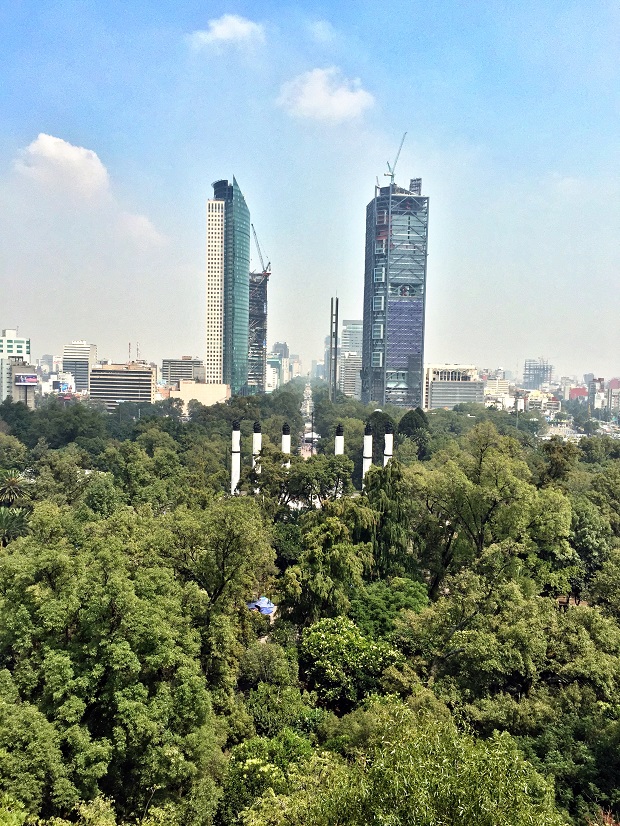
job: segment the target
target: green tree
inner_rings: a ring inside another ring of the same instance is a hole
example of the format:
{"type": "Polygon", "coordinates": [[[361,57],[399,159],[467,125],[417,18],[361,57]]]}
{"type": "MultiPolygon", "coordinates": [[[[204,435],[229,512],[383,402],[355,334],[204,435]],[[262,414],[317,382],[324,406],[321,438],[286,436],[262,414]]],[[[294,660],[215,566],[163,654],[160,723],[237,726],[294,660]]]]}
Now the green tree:
{"type": "Polygon", "coordinates": [[[303,625],[309,624],[324,616],[335,616],[348,613],[352,594],[362,584],[364,570],[370,568],[372,557],[369,543],[353,543],[350,528],[334,515],[326,515],[320,523],[310,527],[303,534],[303,548],[298,563],[288,567],[280,581],[278,589],[281,595],[281,608],[284,615],[303,625]]]}
{"type": "Polygon", "coordinates": [[[11,508],[0,506],[0,546],[5,547],[10,542],[20,536],[24,536],[28,531],[28,516],[26,511],[21,508],[11,508]]]}
{"type": "Polygon", "coordinates": [[[316,691],[322,704],[343,711],[348,710],[369,694],[378,689],[380,677],[385,669],[399,660],[399,654],[384,642],[376,642],[362,634],[353,622],[343,617],[332,619],[323,619],[303,631],[300,649],[300,666],[302,676],[311,690],[316,691]]]}

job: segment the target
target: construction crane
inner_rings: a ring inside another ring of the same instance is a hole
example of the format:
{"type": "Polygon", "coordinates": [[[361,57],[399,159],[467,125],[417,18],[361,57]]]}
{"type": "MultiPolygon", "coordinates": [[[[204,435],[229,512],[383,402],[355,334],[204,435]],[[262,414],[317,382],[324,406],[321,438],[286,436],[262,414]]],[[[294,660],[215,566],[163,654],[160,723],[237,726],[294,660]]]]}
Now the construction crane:
{"type": "Polygon", "coordinates": [[[263,275],[267,277],[271,274],[271,263],[269,260],[265,266],[265,264],[262,252],[259,243],[257,235],[253,224],[251,224],[252,231],[262,270],[263,275]]]}
{"type": "Polygon", "coordinates": [[[390,183],[393,184],[394,182],[395,171],[396,167],[407,133],[405,132],[402,138],[394,161],[392,165],[387,161],[387,166],[389,171],[384,173],[384,176],[390,177],[390,183]]]}

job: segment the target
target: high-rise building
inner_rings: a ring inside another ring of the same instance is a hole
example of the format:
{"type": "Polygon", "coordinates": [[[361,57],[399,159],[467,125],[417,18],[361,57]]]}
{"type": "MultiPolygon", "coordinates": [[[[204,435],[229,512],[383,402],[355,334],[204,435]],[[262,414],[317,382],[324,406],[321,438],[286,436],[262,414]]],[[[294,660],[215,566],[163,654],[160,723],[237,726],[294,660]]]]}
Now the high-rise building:
{"type": "Polygon", "coordinates": [[[421,179],[411,179],[408,190],[397,186],[392,179],[388,186],[376,187],[374,199],[367,205],[363,335],[362,383],[362,401],[410,407],[421,406],[423,393],[424,337],[429,198],[421,195],[421,179]]]}
{"type": "Polygon", "coordinates": [[[265,392],[267,344],[267,290],[270,272],[266,270],[262,272],[250,272],[249,306],[248,370],[247,385],[249,394],[265,392]]]}
{"type": "Polygon", "coordinates": [[[74,376],[76,392],[87,392],[89,389],[89,378],[90,372],[97,362],[97,346],[82,340],[75,340],[63,347],[62,372],[70,373],[74,376]]]}
{"type": "Polygon", "coordinates": [[[90,373],[90,398],[103,402],[108,412],[113,412],[120,402],[153,403],[155,398],[156,368],[143,362],[133,362],[126,364],[115,364],[97,365],[93,367],[90,373]]]}
{"type": "Polygon", "coordinates": [[[361,380],[363,337],[363,320],[345,320],[342,323],[340,342],[338,381],[340,392],[347,396],[360,400],[361,396],[361,380]]]}
{"type": "Polygon", "coordinates": [[[553,366],[549,364],[546,359],[540,358],[538,359],[529,359],[525,360],[523,378],[523,389],[540,389],[543,384],[548,384],[551,382],[553,373],[553,366]]]}
{"type": "Polygon", "coordinates": [[[250,215],[244,198],[234,177],[231,185],[226,179],[213,183],[214,196],[207,204],[207,310],[206,324],[207,334],[205,367],[206,383],[224,383],[230,385],[233,393],[240,393],[246,385],[248,370],[250,234],[250,215]]]}

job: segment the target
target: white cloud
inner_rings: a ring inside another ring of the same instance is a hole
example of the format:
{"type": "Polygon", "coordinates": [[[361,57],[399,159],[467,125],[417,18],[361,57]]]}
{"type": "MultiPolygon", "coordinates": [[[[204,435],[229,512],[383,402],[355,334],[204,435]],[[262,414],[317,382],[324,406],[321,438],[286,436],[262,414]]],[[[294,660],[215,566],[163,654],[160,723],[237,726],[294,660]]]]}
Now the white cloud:
{"type": "Polygon", "coordinates": [[[297,117],[336,122],[355,119],[374,104],[374,97],[362,88],[360,79],[346,79],[337,67],[330,67],[325,69],[315,69],[302,74],[283,85],[277,102],[290,114],[297,117]]]}
{"type": "Polygon", "coordinates": [[[308,29],[313,39],[317,42],[323,44],[328,44],[334,42],[336,39],[336,31],[329,21],[321,19],[313,22],[308,25],[308,29]]]}
{"type": "Polygon", "coordinates": [[[14,163],[18,172],[35,180],[53,190],[69,191],[80,196],[88,198],[107,192],[109,185],[109,175],[104,165],[94,151],[73,145],[60,138],[42,133],[22,152],[20,158],[14,163]]]}
{"type": "Polygon", "coordinates": [[[207,46],[218,46],[229,44],[248,46],[263,42],[265,37],[263,25],[237,15],[226,14],[221,17],[209,21],[207,30],[194,31],[189,37],[191,45],[197,49],[207,46]]]}
{"type": "Polygon", "coordinates": [[[148,217],[140,214],[135,214],[122,211],[118,217],[118,225],[122,234],[134,241],[141,247],[161,246],[168,240],[161,234],[157,230],[148,217]]]}
{"type": "Polygon", "coordinates": [[[165,244],[167,240],[154,226],[147,216],[126,211],[113,194],[108,171],[94,150],[76,146],[60,138],[41,133],[30,145],[21,151],[14,164],[17,175],[14,182],[17,186],[16,192],[24,204],[39,204],[41,211],[46,211],[54,221],[67,221],[67,229],[88,226],[87,232],[96,231],[113,239],[112,243],[127,241],[136,248],[144,250],[165,244]],[[31,185],[25,185],[24,179],[29,181],[31,185]]]}

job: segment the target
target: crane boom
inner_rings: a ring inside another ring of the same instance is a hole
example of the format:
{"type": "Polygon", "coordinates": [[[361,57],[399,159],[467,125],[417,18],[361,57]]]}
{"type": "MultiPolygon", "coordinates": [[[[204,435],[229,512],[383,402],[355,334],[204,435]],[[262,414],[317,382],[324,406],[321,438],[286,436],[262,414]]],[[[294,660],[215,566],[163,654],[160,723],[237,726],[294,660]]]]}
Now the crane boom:
{"type": "Polygon", "coordinates": [[[263,255],[261,250],[256,232],[253,224],[251,224],[252,231],[254,239],[260,262],[263,274],[268,274],[271,270],[271,264],[269,261],[265,266],[263,255]]]}
{"type": "Polygon", "coordinates": [[[401,152],[407,133],[406,131],[402,137],[395,159],[392,165],[387,161],[388,171],[384,175],[391,178],[391,183],[395,182],[394,181],[395,171],[398,160],[400,156],[401,152]]]}

